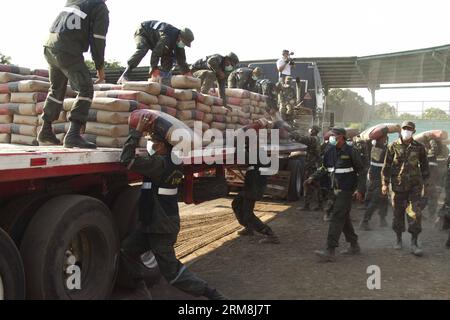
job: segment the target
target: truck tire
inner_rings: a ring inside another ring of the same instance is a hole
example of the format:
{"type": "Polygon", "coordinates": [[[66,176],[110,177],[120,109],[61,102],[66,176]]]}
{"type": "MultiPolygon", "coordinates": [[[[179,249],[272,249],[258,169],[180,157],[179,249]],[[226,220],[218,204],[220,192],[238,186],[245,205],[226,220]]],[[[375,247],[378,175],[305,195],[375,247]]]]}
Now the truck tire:
{"type": "Polygon", "coordinates": [[[36,195],[29,195],[16,198],[9,202],[2,211],[0,215],[0,227],[6,231],[19,248],[25,231],[25,230],[39,208],[55,195],[45,194],[40,194],[36,195]]]}
{"type": "Polygon", "coordinates": [[[137,226],[138,220],[139,199],[141,191],[141,186],[128,186],[119,194],[112,207],[112,214],[115,222],[118,229],[120,241],[123,241],[129,234],[135,230],[137,226]]]}
{"type": "Polygon", "coordinates": [[[19,252],[13,241],[4,230],[0,229],[0,300],[25,300],[25,275],[22,260],[19,252]]]}
{"type": "Polygon", "coordinates": [[[303,169],[304,171],[303,161],[300,159],[290,159],[288,165],[288,169],[291,173],[291,177],[288,190],[287,201],[294,202],[292,201],[297,201],[301,198],[303,183],[303,169]]]}
{"type": "Polygon", "coordinates": [[[49,299],[54,300],[101,300],[109,298],[114,285],[117,267],[118,247],[118,235],[110,211],[103,203],[96,199],[78,195],[64,195],[52,199],[40,208],[30,223],[24,235],[20,249],[25,267],[27,298],[37,300],[49,299]]]}

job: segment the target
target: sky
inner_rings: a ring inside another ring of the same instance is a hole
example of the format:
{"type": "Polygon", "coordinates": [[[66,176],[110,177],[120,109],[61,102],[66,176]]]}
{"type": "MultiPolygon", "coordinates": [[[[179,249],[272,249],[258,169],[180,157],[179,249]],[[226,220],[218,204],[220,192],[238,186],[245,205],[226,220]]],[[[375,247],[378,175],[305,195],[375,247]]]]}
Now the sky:
{"type": "MultiPolygon", "coordinates": [[[[217,53],[225,54],[231,51],[237,53],[241,60],[268,59],[279,58],[282,48],[294,51],[297,57],[361,56],[402,51],[450,44],[449,22],[448,15],[450,4],[448,0],[409,1],[397,0],[339,0],[317,0],[313,1],[291,0],[280,1],[256,0],[229,0],[225,1],[195,0],[190,1],[182,0],[157,1],[143,0],[107,0],[110,13],[110,28],[108,33],[106,58],[125,64],[135,47],[133,37],[134,32],[141,22],[147,20],[161,20],[172,24],[179,28],[188,27],[192,29],[196,38],[191,48],[187,48],[187,58],[189,63],[210,54],[217,53]]],[[[46,68],[42,45],[46,39],[50,25],[65,4],[65,0],[15,0],[2,2],[2,17],[0,21],[1,39],[0,52],[11,57],[14,64],[32,68],[46,68]]],[[[377,101],[418,100],[450,100],[450,88],[443,89],[409,90],[382,90],[377,93],[377,101]]],[[[367,90],[357,90],[369,103],[370,95],[367,90]]],[[[142,65],[149,65],[149,55],[143,60],[142,65]]]]}

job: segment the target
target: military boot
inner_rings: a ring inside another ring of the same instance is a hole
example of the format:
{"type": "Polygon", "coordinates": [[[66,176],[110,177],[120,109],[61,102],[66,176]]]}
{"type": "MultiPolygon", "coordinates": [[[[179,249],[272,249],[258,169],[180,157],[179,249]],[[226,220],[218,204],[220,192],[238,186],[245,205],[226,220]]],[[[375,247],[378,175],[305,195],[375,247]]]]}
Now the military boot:
{"type": "Polygon", "coordinates": [[[418,242],[418,236],[414,236],[413,234],[411,242],[411,253],[414,255],[418,257],[422,257],[423,255],[423,250],[419,247],[418,242]]]}
{"type": "Polygon", "coordinates": [[[335,252],[335,248],[329,248],[324,251],[315,251],[315,255],[319,257],[321,263],[322,262],[326,263],[331,262],[335,262],[336,260],[335,252]]]}
{"type": "Polygon", "coordinates": [[[397,236],[396,244],[394,245],[394,249],[397,250],[402,250],[403,248],[402,236],[403,235],[399,234],[397,236]]]}
{"type": "Polygon", "coordinates": [[[152,297],[151,293],[148,288],[144,280],[141,280],[137,283],[136,288],[132,294],[132,295],[127,298],[129,300],[153,300],[152,297]]]}
{"type": "Polygon", "coordinates": [[[67,148],[93,149],[97,148],[96,144],[87,141],[80,135],[82,124],[80,121],[73,120],[70,124],[69,130],[64,140],[64,147],[67,148]]]}
{"type": "Polygon", "coordinates": [[[56,138],[56,136],[53,131],[52,124],[51,122],[44,121],[43,125],[39,133],[37,138],[38,138],[39,145],[43,146],[50,145],[61,145],[61,141],[60,140],[56,138]]]}
{"type": "Polygon", "coordinates": [[[353,255],[360,255],[361,253],[361,249],[358,243],[357,242],[355,243],[351,243],[350,247],[347,249],[341,252],[342,255],[348,255],[346,256],[353,255]]]}
{"type": "Polygon", "coordinates": [[[243,236],[254,236],[254,234],[253,230],[246,228],[245,229],[238,231],[238,235],[243,236]]]}
{"type": "Polygon", "coordinates": [[[370,228],[369,221],[365,220],[363,220],[360,225],[360,227],[359,225],[360,230],[367,231],[371,231],[372,229],[370,228]]]}
{"type": "Polygon", "coordinates": [[[123,73],[120,77],[117,82],[117,84],[124,84],[124,83],[129,81],[129,74],[131,70],[130,71],[130,67],[127,67],[123,73]]]}
{"type": "Polygon", "coordinates": [[[214,289],[207,287],[205,290],[204,297],[208,298],[210,300],[230,300],[222,294],[216,289],[214,289]]]}
{"type": "Polygon", "coordinates": [[[385,217],[381,217],[383,218],[380,218],[380,226],[381,228],[385,228],[388,227],[388,223],[385,217]]]}

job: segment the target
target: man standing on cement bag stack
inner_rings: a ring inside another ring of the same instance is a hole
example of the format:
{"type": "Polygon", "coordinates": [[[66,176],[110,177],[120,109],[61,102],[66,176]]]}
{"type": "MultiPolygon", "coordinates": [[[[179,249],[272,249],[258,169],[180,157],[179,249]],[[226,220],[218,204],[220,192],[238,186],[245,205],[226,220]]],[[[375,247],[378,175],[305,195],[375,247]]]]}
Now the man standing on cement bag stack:
{"type": "Polygon", "coordinates": [[[256,84],[258,80],[262,78],[264,72],[263,72],[262,68],[258,67],[254,68],[247,67],[243,67],[237,69],[231,73],[228,79],[228,88],[235,88],[247,90],[253,92],[257,92],[256,84]]]}
{"type": "Polygon", "coordinates": [[[139,210],[139,227],[123,243],[121,252],[129,273],[135,280],[138,289],[135,296],[145,299],[151,299],[151,295],[143,279],[139,279],[139,274],[134,274],[136,268],[133,267],[134,262],[138,263],[141,255],[151,250],[154,254],[162,274],[169,283],[180,290],[194,296],[204,296],[211,300],[222,300],[226,298],[216,290],[209,287],[207,283],[188,270],[176,257],[174,248],[180,229],[180,219],[178,203],[178,187],[182,183],[183,173],[182,167],[173,163],[172,158],[172,146],[162,137],[153,132],[152,137],[153,145],[149,155],[143,156],[136,156],[136,150],[143,132],[152,131],[153,123],[143,115],[140,119],[136,130],[131,129],[130,136],[124,146],[121,158],[121,163],[127,166],[129,170],[142,174],[144,178],[140,199],[139,210]]]}
{"type": "Polygon", "coordinates": [[[63,107],[63,101],[66,94],[68,79],[74,90],[78,91],[78,96],[71,110],[70,123],[70,128],[64,140],[64,148],[86,148],[95,149],[96,145],[84,140],[80,134],[82,126],[86,123],[94,92],[93,85],[90,73],[84,62],[83,53],[91,49],[92,56],[97,70],[98,83],[104,82],[105,78],[104,67],[104,57],[106,42],[106,36],[109,25],[109,12],[104,0],[69,0],[51,27],[49,37],[45,45],[45,57],[49,65],[49,74],[51,86],[44,108],[42,128],[38,135],[38,140],[41,145],[57,145],[61,144],[53,132],[52,122],[58,119],[63,107]]]}
{"type": "Polygon", "coordinates": [[[346,130],[341,128],[333,128],[331,136],[329,140],[329,146],[324,155],[323,164],[321,168],[307,180],[307,184],[312,184],[315,179],[319,179],[325,175],[329,175],[331,180],[332,189],[335,195],[328,234],[327,247],[325,251],[316,251],[315,254],[319,257],[322,262],[335,262],[335,250],[339,245],[339,238],[343,232],[347,242],[350,243],[350,248],[343,252],[344,255],[355,255],[360,254],[361,249],[358,243],[358,237],[355,232],[352,223],[350,215],[353,195],[359,201],[363,201],[364,185],[363,166],[359,152],[352,147],[346,144],[346,130]]]}
{"type": "MultiPolygon", "coordinates": [[[[320,138],[318,136],[321,130],[318,126],[314,125],[309,130],[309,136],[302,136],[295,132],[292,135],[294,139],[298,142],[303,144],[307,146],[307,151],[304,176],[306,180],[314,174],[317,170],[320,164],[321,160],[320,158],[321,150],[320,138]]],[[[317,200],[317,206],[312,210],[318,211],[323,209],[320,192],[320,182],[318,181],[314,185],[304,184],[305,194],[304,206],[300,209],[303,211],[309,211],[311,210],[310,206],[315,197],[317,200]]]]}
{"type": "Polygon", "coordinates": [[[152,50],[149,78],[160,76],[161,72],[169,74],[176,60],[182,74],[189,74],[189,67],[186,62],[185,46],[191,47],[191,44],[194,40],[194,34],[189,28],[178,29],[167,23],[153,20],[142,23],[135,33],[134,37],[136,45],[136,51],[128,61],[128,66],[117,82],[120,84],[129,80],[129,76],[133,69],[136,68],[149,51],[152,50]],[[158,66],[161,60],[161,71],[158,66]]]}
{"type": "Polygon", "coordinates": [[[446,184],[445,181],[446,175],[445,164],[448,158],[449,152],[448,148],[441,140],[431,139],[429,142],[428,158],[429,164],[430,178],[425,185],[424,191],[424,195],[422,199],[422,210],[428,207],[428,218],[435,219],[437,214],[439,197],[446,184]]]}
{"type": "Polygon", "coordinates": [[[279,86],[275,83],[268,79],[259,79],[256,83],[256,92],[260,94],[264,95],[268,97],[267,100],[268,109],[271,111],[277,111],[278,113],[278,102],[279,86]]]}
{"type": "Polygon", "coordinates": [[[387,195],[383,195],[382,191],[381,172],[383,167],[388,145],[388,139],[387,135],[380,139],[372,141],[371,158],[371,162],[368,174],[368,201],[369,203],[366,210],[363,221],[361,222],[360,229],[366,231],[370,231],[371,229],[369,223],[375,211],[378,210],[380,218],[380,227],[384,228],[388,226],[386,219],[387,215],[389,201],[387,195]]]}
{"type": "Polygon", "coordinates": [[[218,84],[219,92],[219,96],[224,102],[224,106],[227,107],[226,88],[227,80],[231,72],[233,72],[239,63],[239,59],[237,55],[232,52],[226,56],[222,56],[218,54],[215,54],[199,60],[193,64],[191,70],[194,77],[201,79],[201,93],[205,94],[209,94],[210,89],[214,88],[216,81],[218,84]]]}
{"type": "Polygon", "coordinates": [[[409,227],[408,230],[412,236],[411,247],[411,252],[415,255],[419,257],[423,255],[423,251],[419,248],[418,239],[419,235],[422,231],[422,223],[421,200],[423,188],[430,175],[426,149],[422,144],[414,140],[413,136],[415,132],[415,123],[406,121],[402,125],[401,137],[389,146],[387,152],[382,173],[382,191],[384,195],[388,195],[390,185],[392,186],[394,215],[393,228],[397,236],[397,241],[394,248],[399,251],[403,248],[402,235],[406,231],[405,222],[405,214],[406,214],[409,227]]]}

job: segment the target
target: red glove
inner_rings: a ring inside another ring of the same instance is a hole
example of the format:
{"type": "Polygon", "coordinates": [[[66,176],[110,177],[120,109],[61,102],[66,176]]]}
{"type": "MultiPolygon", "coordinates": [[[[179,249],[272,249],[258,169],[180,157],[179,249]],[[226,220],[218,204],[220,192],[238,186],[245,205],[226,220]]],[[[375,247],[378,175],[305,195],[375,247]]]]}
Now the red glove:
{"type": "Polygon", "coordinates": [[[149,77],[152,78],[160,77],[161,73],[159,69],[157,68],[152,68],[151,73],[150,71],[149,77]]]}

